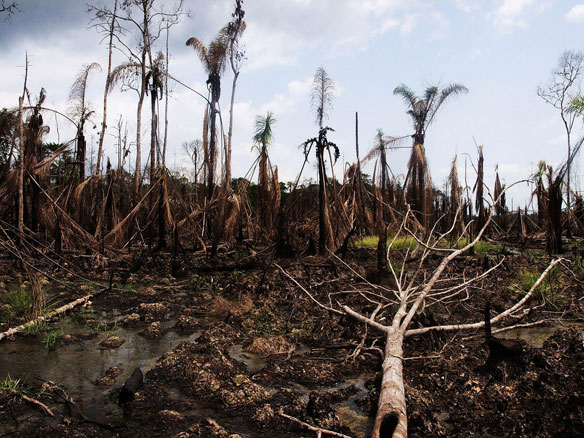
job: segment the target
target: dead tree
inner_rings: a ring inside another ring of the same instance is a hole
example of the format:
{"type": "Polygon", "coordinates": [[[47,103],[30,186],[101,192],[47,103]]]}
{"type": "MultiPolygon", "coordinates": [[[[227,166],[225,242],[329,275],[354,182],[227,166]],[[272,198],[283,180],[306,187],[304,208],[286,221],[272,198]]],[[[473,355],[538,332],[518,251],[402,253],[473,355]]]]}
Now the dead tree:
{"type": "MultiPolygon", "coordinates": [[[[551,105],[559,111],[563,123],[567,138],[568,156],[572,155],[572,146],[571,136],[575,120],[578,114],[570,109],[572,99],[580,90],[580,78],[584,70],[584,52],[566,51],[559,57],[558,66],[552,72],[549,82],[543,86],[538,86],[537,93],[545,102],[551,105]]],[[[568,165],[566,171],[566,202],[569,216],[571,206],[570,198],[571,172],[571,165],[568,165]]],[[[570,236],[571,230],[570,225],[568,220],[567,227],[568,236],[570,236]]]]}
{"type": "MultiPolygon", "coordinates": [[[[404,216],[400,230],[389,244],[387,256],[388,265],[395,284],[393,288],[376,287],[374,295],[361,292],[366,296],[368,304],[375,303],[375,308],[370,315],[353,310],[351,307],[338,303],[339,308],[329,307],[317,301],[307,290],[303,291],[322,308],[337,314],[346,314],[383,334],[386,342],[383,354],[382,373],[383,373],[376,417],[371,438],[407,438],[407,419],[406,400],[403,375],[403,344],[406,337],[437,331],[452,331],[484,328],[485,322],[481,317],[478,322],[464,324],[432,326],[413,329],[409,327],[417,312],[433,303],[452,299],[465,290],[474,282],[486,277],[501,265],[503,261],[472,278],[456,282],[449,287],[436,287],[438,282],[443,283],[448,265],[455,259],[468,251],[478,243],[492,220],[494,209],[491,208],[488,218],[473,240],[461,249],[443,249],[439,244],[453,232],[454,226],[434,240],[430,237],[423,241],[415,234],[408,229],[410,209],[404,216]],[[412,272],[407,269],[406,261],[411,255],[407,249],[399,267],[395,265],[390,256],[392,246],[399,234],[404,233],[417,240],[421,249],[418,266],[412,272]],[[430,273],[424,269],[424,262],[431,254],[443,254],[441,261],[430,273]]],[[[520,300],[506,310],[490,319],[490,324],[494,324],[509,316],[517,313],[534,292],[537,287],[552,268],[560,259],[553,260],[532,287],[520,300]]]]}

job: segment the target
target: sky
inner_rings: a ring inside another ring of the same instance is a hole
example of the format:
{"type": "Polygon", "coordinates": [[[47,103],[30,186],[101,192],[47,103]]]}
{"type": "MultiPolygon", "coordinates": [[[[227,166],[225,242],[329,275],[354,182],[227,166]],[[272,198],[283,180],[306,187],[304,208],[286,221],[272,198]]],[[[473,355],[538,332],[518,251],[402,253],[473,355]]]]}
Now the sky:
{"type": "MultiPolygon", "coordinates": [[[[495,166],[506,185],[529,177],[541,159],[556,167],[567,158],[566,136],[559,112],[536,95],[536,88],[547,83],[564,50],[584,50],[584,2],[568,0],[244,0],[246,27],[242,40],[247,58],[240,73],[235,98],[233,146],[233,176],[245,176],[256,157],[252,139],[256,116],[273,111],[277,120],[273,128],[275,140],[269,151],[272,164],[278,167],[280,181],[295,181],[304,159],[299,145],[318,132],[309,92],[316,69],[323,66],[335,84],[335,100],[325,124],[335,129],[328,137],[340,147],[341,155],[334,171],[339,179],[347,163],[355,162],[355,113],[359,112],[359,143],[362,157],[372,147],[378,129],[391,136],[412,135],[413,129],[403,101],[392,93],[394,88],[404,83],[419,94],[429,85],[464,84],[470,91],[446,102],[427,131],[425,146],[434,186],[444,188],[454,155],[458,155],[459,175],[472,189],[476,176],[473,169],[477,156],[477,145],[484,145],[486,183],[493,187],[495,166]]],[[[28,86],[33,102],[42,87],[48,92],[45,106],[67,113],[69,90],[82,66],[96,61],[103,68],[89,77],[88,100],[95,113],[85,135],[96,148],[101,123],[107,60],[107,45],[91,25],[85,0],[19,0],[20,12],[13,15],[10,21],[0,21],[0,107],[17,107],[24,80],[25,53],[29,59],[28,86]]],[[[206,95],[206,74],[186,40],[193,35],[207,44],[230,19],[234,0],[185,0],[187,14],[170,32],[170,74],[206,95]]],[[[189,172],[190,161],[182,149],[183,142],[201,138],[205,101],[176,83],[170,90],[167,166],[189,172]]],[[[127,124],[130,141],[135,138],[137,93],[116,89],[109,95],[106,152],[116,166],[114,128],[120,115],[127,124]]],[[[46,141],[69,141],[76,135],[69,122],[49,116],[44,120],[52,126],[46,141]]],[[[409,149],[390,151],[388,161],[395,176],[406,174],[409,149]]],[[[228,68],[222,79],[221,114],[227,126],[232,76],[228,68]]],[[[532,188],[524,183],[510,191],[507,205],[526,206],[532,188]]],[[[149,107],[145,105],[143,119],[143,160],[149,149],[149,107]]],[[[572,173],[577,190],[581,189],[582,169],[578,161],[572,173]]],[[[303,176],[315,178],[314,157],[303,176]]],[[[126,61],[123,53],[115,52],[114,66],[126,61]]],[[[89,0],[96,5],[112,5],[113,0],[89,0]]],[[[576,121],[575,137],[582,135],[582,120],[576,121]]],[[[172,1],[157,1],[162,7],[171,7],[172,1]]],[[[162,38],[156,50],[165,50],[162,38]]],[[[128,34],[128,43],[134,45],[136,41],[128,34]]],[[[373,173],[372,162],[364,170],[373,173]]],[[[128,162],[133,168],[135,160],[130,156],[128,162]]]]}

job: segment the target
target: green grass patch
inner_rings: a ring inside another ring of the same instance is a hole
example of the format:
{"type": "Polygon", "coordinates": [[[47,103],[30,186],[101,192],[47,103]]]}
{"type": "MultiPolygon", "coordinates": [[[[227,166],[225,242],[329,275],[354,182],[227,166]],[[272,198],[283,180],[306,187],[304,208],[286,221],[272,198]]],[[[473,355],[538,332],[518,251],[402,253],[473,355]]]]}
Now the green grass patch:
{"type": "MultiPolygon", "coordinates": [[[[547,302],[555,306],[561,305],[565,303],[565,297],[558,289],[553,287],[557,282],[559,271],[555,266],[548,274],[546,278],[539,284],[533,293],[542,298],[547,302]]],[[[542,273],[538,271],[526,269],[522,269],[518,275],[516,283],[512,284],[511,289],[520,294],[527,293],[533,286],[542,273]]]]}
{"type": "MultiPolygon", "coordinates": [[[[479,241],[475,246],[475,254],[481,256],[503,250],[503,245],[497,243],[493,243],[485,241],[479,241]]],[[[393,242],[392,249],[399,250],[404,250],[409,249],[410,251],[415,249],[417,242],[412,236],[398,236],[393,242]]],[[[365,236],[364,238],[355,242],[355,247],[368,248],[377,248],[379,240],[378,236],[365,236]]],[[[454,246],[457,248],[461,248],[467,245],[470,240],[466,235],[454,246]]],[[[453,244],[445,240],[438,243],[437,247],[442,249],[449,248],[453,248],[453,244]]],[[[393,241],[394,236],[389,235],[387,242],[388,246],[393,241]]]]}
{"type": "Polygon", "coordinates": [[[364,238],[355,242],[355,246],[357,247],[366,248],[376,248],[378,244],[379,238],[378,236],[365,236],[364,238]]]}
{"type": "MultiPolygon", "coordinates": [[[[392,249],[399,250],[404,249],[408,249],[412,250],[416,247],[417,243],[413,237],[409,236],[399,236],[393,242],[392,249]]],[[[379,240],[379,236],[365,236],[364,238],[355,242],[355,247],[368,248],[377,248],[379,240]]],[[[393,236],[388,236],[387,243],[388,247],[393,240],[393,236]]]]}
{"type": "Polygon", "coordinates": [[[127,282],[123,284],[119,283],[116,283],[114,286],[115,288],[126,291],[132,293],[138,293],[138,291],[134,285],[129,282],[127,282]]]}
{"type": "Polygon", "coordinates": [[[41,340],[42,345],[49,350],[54,350],[57,346],[65,333],[63,328],[45,331],[41,340]]]}
{"type": "Polygon", "coordinates": [[[23,331],[29,335],[35,336],[41,334],[39,333],[45,332],[48,330],[48,326],[46,322],[45,321],[41,321],[26,327],[23,331]]]}
{"type": "Polygon", "coordinates": [[[0,288],[0,303],[8,320],[14,320],[22,318],[29,315],[32,311],[33,302],[32,295],[27,286],[27,282],[21,282],[21,283],[8,289],[0,288]]]}

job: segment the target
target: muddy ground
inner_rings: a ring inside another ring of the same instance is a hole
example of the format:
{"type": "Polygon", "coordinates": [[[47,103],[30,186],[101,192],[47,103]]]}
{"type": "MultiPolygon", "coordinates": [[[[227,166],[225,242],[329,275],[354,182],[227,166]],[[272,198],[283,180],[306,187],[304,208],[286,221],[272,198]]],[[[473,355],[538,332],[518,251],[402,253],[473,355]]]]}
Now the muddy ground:
{"type": "MultiPolygon", "coordinates": [[[[107,314],[104,330],[126,327],[136,328],[136,336],[157,340],[167,331],[197,334],[159,357],[151,368],[142,370],[146,379],[131,403],[118,408],[116,404],[122,383],[117,362],[103,375],[95,375],[95,388],[107,387],[107,404],[120,415],[81,414],[64,402],[55,389],[29,375],[26,393],[50,407],[56,416],[50,419],[41,409],[4,390],[0,397],[0,431],[9,437],[85,437],[312,437],[315,433],[280,415],[280,411],[309,424],[353,436],[366,436],[374,417],[380,380],[381,357],[377,348],[384,340],[369,329],[362,349],[354,354],[365,332],[362,324],[321,309],[276,266],[276,262],[324,304],[349,303],[354,309],[371,310],[376,306],[366,302],[355,291],[371,288],[366,279],[392,286],[390,277],[375,275],[375,251],[363,248],[350,249],[344,262],[332,257],[307,257],[276,260],[269,253],[240,247],[225,249],[212,261],[200,255],[183,256],[177,261],[164,254],[152,256],[136,253],[105,268],[89,257],[69,256],[68,266],[75,274],[46,266],[52,276],[80,286],[60,299],[73,299],[88,291],[76,274],[106,282],[114,268],[113,288],[94,297],[92,305],[107,314]]],[[[410,437],[584,437],[584,349],[581,325],[555,332],[540,348],[523,343],[521,359],[487,366],[488,351],[481,333],[471,332],[413,337],[406,341],[404,364],[410,437]]],[[[505,256],[504,264],[492,275],[450,302],[434,305],[418,315],[412,326],[480,320],[486,302],[500,312],[521,295],[520,271],[543,271],[547,261],[538,248],[531,251],[509,251],[462,257],[450,264],[446,286],[496,263],[505,256]]],[[[514,324],[546,320],[547,325],[570,327],[584,316],[581,261],[578,251],[568,254],[567,265],[554,272],[550,289],[536,294],[528,306],[534,309],[514,324]]],[[[63,336],[56,348],[56,354],[66,343],[86,343],[91,336],[63,336]]],[[[18,266],[3,259],[4,282],[8,282],[18,266]]],[[[105,348],[116,348],[116,342],[130,341],[109,336],[105,348]]],[[[428,261],[429,267],[439,263],[436,257],[428,261]]],[[[21,337],[5,342],[21,342],[21,337]]]]}

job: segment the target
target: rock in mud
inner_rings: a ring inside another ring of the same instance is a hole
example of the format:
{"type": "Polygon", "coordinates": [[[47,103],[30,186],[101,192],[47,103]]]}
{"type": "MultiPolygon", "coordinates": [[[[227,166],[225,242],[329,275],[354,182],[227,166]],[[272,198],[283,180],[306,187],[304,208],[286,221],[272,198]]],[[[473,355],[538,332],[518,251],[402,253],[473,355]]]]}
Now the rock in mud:
{"type": "Polygon", "coordinates": [[[104,376],[100,378],[98,378],[95,382],[95,384],[98,386],[112,386],[116,383],[115,379],[109,376],[104,376]]]}
{"type": "Polygon", "coordinates": [[[140,322],[140,314],[136,313],[133,313],[126,315],[123,319],[121,323],[124,326],[134,326],[139,324],[140,322]]]}
{"type": "Polygon", "coordinates": [[[263,426],[267,426],[274,418],[275,414],[273,409],[270,404],[265,404],[256,411],[252,418],[256,422],[263,426]]]}
{"type": "Polygon", "coordinates": [[[123,370],[115,366],[112,366],[106,370],[104,376],[103,376],[95,381],[95,384],[99,386],[113,386],[116,382],[116,377],[120,375],[123,370]]]}
{"type": "Polygon", "coordinates": [[[159,420],[164,423],[170,423],[181,422],[185,420],[185,416],[180,413],[176,411],[170,410],[162,410],[158,412],[158,414],[159,420]]]}
{"type": "Polygon", "coordinates": [[[159,339],[162,335],[162,326],[160,322],[156,321],[157,322],[153,322],[141,333],[145,338],[150,339],[159,339]]]}
{"type": "Polygon", "coordinates": [[[182,436],[191,438],[235,438],[239,435],[230,435],[228,431],[217,423],[216,421],[210,418],[207,418],[189,429],[188,435],[182,435],[182,436]]]}
{"type": "Polygon", "coordinates": [[[195,332],[198,327],[198,320],[192,316],[186,315],[180,315],[177,320],[175,325],[175,329],[186,332],[195,332]]]}
{"type": "Polygon", "coordinates": [[[123,371],[123,369],[121,369],[115,366],[112,366],[105,371],[105,375],[110,377],[115,378],[120,375],[123,371]]]}
{"type": "Polygon", "coordinates": [[[148,322],[156,320],[164,317],[168,311],[167,305],[161,302],[156,303],[141,303],[135,311],[140,315],[140,319],[148,322]]]}
{"type": "Polygon", "coordinates": [[[113,349],[118,348],[124,343],[124,340],[117,336],[111,336],[105,339],[106,340],[101,341],[99,345],[104,348],[109,348],[113,349]]]}

